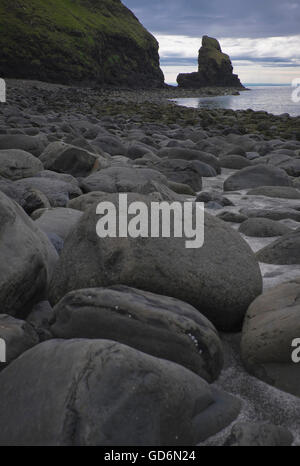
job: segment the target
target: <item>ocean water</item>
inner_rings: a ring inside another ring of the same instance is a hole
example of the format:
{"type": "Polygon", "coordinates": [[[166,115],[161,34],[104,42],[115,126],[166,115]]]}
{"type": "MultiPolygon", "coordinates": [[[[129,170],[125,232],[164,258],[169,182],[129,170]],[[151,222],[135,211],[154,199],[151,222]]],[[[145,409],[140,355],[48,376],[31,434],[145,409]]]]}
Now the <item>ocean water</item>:
{"type": "MultiPolygon", "coordinates": [[[[201,97],[172,99],[179,105],[195,108],[206,108],[210,109],[223,108],[235,110],[242,110],[251,109],[255,111],[266,111],[275,115],[286,113],[290,114],[290,116],[300,116],[300,102],[294,102],[291,98],[296,89],[290,86],[253,85],[246,87],[250,89],[249,91],[243,91],[237,96],[233,96],[201,97]]],[[[300,98],[300,93],[298,88],[298,95],[300,98]]]]}

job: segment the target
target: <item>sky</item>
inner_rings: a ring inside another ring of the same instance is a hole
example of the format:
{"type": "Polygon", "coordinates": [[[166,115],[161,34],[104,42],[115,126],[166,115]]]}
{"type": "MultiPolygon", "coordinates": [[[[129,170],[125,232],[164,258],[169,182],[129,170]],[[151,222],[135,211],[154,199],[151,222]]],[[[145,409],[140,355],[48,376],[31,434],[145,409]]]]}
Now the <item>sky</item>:
{"type": "Polygon", "coordinates": [[[167,83],[172,84],[176,83],[176,76],[180,73],[197,71],[197,58],[202,36],[207,35],[218,39],[224,52],[230,55],[234,68],[234,72],[238,74],[242,82],[247,84],[256,83],[291,84],[292,80],[300,77],[300,0],[157,0],[123,0],[124,4],[133,11],[140,21],[157,39],[160,45],[159,49],[161,66],[167,83]]]}

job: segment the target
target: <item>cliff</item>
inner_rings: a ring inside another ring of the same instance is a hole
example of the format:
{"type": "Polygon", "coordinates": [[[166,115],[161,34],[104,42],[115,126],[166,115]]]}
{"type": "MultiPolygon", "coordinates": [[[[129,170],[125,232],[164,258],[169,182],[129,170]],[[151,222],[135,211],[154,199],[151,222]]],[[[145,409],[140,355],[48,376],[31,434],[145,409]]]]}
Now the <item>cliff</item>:
{"type": "Polygon", "coordinates": [[[203,36],[202,41],[202,46],[199,51],[198,60],[198,72],[182,74],[178,75],[177,80],[179,87],[186,88],[196,88],[212,86],[221,87],[233,87],[244,88],[237,75],[233,73],[233,68],[229,56],[223,53],[219,43],[216,39],[203,36]]]}
{"type": "Polygon", "coordinates": [[[131,11],[118,0],[0,0],[0,50],[1,76],[5,78],[38,79],[43,81],[67,84],[98,84],[106,86],[145,87],[159,87],[163,85],[164,77],[159,65],[158,44],[156,40],[141,24],[131,11]]]}

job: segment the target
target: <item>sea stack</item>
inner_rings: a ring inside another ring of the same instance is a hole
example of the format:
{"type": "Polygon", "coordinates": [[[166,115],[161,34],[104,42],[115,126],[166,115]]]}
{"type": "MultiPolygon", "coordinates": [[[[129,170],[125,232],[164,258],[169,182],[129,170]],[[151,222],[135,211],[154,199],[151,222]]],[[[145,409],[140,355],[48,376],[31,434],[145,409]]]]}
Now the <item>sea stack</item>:
{"type": "Polygon", "coordinates": [[[219,87],[232,87],[241,88],[245,87],[241,83],[237,75],[233,73],[233,67],[229,56],[223,53],[220,45],[217,39],[211,38],[207,36],[203,36],[202,41],[202,46],[199,51],[198,58],[198,72],[179,74],[177,78],[178,86],[182,88],[197,88],[214,86],[219,87]]]}

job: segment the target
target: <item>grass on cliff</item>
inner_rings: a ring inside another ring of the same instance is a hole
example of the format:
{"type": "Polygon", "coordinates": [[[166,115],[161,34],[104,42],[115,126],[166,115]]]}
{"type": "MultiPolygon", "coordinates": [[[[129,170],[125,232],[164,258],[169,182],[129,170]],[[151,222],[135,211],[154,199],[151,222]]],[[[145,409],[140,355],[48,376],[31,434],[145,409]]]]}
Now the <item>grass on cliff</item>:
{"type": "Polygon", "coordinates": [[[1,55],[5,57],[13,56],[27,62],[29,66],[40,66],[39,59],[43,62],[50,57],[52,62],[65,57],[65,62],[73,62],[74,66],[92,68],[94,64],[90,57],[89,51],[94,50],[102,34],[109,38],[113,36],[129,38],[140,48],[149,49],[156,41],[143,27],[132,13],[118,0],[0,0],[0,45],[1,55]]]}

